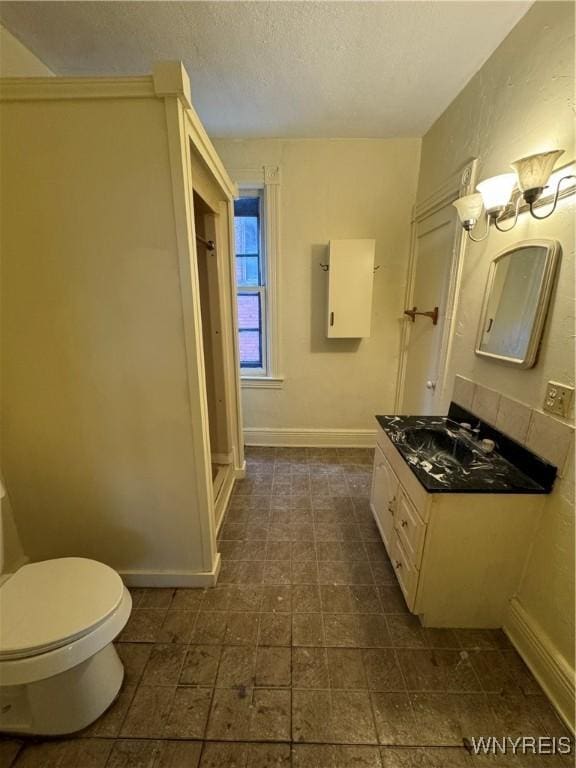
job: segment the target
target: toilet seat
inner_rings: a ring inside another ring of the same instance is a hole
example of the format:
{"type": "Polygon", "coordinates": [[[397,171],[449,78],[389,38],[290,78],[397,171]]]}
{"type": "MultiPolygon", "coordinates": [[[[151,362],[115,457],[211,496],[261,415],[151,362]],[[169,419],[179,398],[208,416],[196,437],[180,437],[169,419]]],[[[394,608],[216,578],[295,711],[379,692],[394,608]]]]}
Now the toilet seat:
{"type": "Polygon", "coordinates": [[[55,736],[77,732],[93,722],[108,708],[120,691],[125,670],[113,643],[127,623],[132,609],[131,596],[118,574],[103,564],[85,558],[63,558],[24,566],[0,585],[0,732],[55,736]]]}
{"type": "Polygon", "coordinates": [[[124,598],[125,588],[119,575],[112,569],[101,563],[83,558],[60,558],[23,566],[0,587],[0,663],[45,654],[72,643],[93,632],[117,610],[124,598]]]}

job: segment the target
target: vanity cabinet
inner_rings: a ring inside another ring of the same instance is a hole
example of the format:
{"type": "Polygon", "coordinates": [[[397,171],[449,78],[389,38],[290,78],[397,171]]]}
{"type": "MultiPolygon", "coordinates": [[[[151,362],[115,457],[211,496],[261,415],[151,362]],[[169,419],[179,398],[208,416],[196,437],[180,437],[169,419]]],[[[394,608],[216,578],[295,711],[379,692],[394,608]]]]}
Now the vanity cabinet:
{"type": "Polygon", "coordinates": [[[416,563],[420,561],[423,549],[426,526],[406,492],[402,488],[399,493],[395,511],[395,517],[397,521],[397,532],[399,541],[404,550],[409,557],[410,561],[416,563]]]}
{"type": "Polygon", "coordinates": [[[399,482],[395,474],[381,449],[377,446],[375,454],[372,488],[372,508],[377,520],[378,526],[387,550],[390,551],[394,535],[394,510],[396,506],[399,482]]]}
{"type": "Polygon", "coordinates": [[[371,508],[409,610],[419,616],[424,626],[442,627],[496,628],[501,626],[510,599],[515,593],[543,503],[543,496],[515,493],[427,492],[383,429],[378,427],[371,497],[371,508]]]}

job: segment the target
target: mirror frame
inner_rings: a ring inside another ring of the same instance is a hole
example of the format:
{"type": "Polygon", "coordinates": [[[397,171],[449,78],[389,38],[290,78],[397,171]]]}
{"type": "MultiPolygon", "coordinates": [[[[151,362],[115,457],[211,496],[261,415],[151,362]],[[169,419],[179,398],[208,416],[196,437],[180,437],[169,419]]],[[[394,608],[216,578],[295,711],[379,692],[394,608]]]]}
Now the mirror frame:
{"type": "Polygon", "coordinates": [[[550,239],[535,239],[516,242],[495,256],[490,265],[483,301],[476,341],[475,353],[479,356],[526,369],[535,365],[552,293],[555,275],[561,252],[561,246],[559,241],[550,239]],[[536,246],[547,249],[543,274],[541,281],[537,306],[533,324],[525,355],[523,359],[513,358],[484,351],[480,347],[487,317],[489,301],[498,262],[512,252],[536,246]]]}

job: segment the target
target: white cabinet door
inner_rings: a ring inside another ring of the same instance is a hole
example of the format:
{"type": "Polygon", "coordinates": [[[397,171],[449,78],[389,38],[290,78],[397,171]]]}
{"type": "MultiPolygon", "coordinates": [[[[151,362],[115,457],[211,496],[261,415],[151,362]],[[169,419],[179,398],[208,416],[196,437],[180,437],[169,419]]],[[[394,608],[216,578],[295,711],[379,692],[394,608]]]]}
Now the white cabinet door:
{"type": "Polygon", "coordinates": [[[374,269],[375,239],[348,239],[346,240],[331,240],[329,247],[328,301],[327,338],[361,338],[370,336],[374,269]]]}
{"type": "Polygon", "coordinates": [[[376,447],[375,453],[371,500],[371,507],[388,553],[391,557],[392,551],[392,543],[394,536],[394,518],[397,502],[399,483],[397,478],[380,448],[376,447]]]}
{"type": "Polygon", "coordinates": [[[404,551],[415,568],[419,570],[426,529],[426,525],[421,519],[411,501],[401,485],[399,489],[397,508],[395,519],[395,526],[404,551]]]}
{"type": "Polygon", "coordinates": [[[418,572],[406,554],[398,534],[394,532],[392,543],[392,549],[390,554],[392,563],[396,576],[405,598],[409,610],[413,612],[415,607],[416,592],[418,584],[418,572]]]}

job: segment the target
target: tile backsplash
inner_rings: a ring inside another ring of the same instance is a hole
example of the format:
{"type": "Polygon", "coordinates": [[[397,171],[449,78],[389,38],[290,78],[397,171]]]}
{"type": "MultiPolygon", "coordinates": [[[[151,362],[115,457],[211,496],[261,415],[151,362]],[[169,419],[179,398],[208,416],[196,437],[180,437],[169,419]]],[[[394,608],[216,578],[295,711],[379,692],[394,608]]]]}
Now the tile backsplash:
{"type": "Polygon", "coordinates": [[[452,398],[455,403],[468,410],[557,467],[560,476],[565,475],[565,468],[574,438],[574,427],[551,416],[457,374],[455,378],[452,398]]]}
{"type": "Polygon", "coordinates": [[[494,426],[496,425],[497,417],[500,407],[501,397],[499,393],[491,389],[486,388],[482,386],[476,385],[474,390],[471,411],[485,421],[494,426]]]}
{"type": "Polygon", "coordinates": [[[528,406],[522,403],[503,396],[501,396],[495,425],[498,429],[512,438],[522,444],[526,444],[532,413],[532,409],[528,406]]]}

